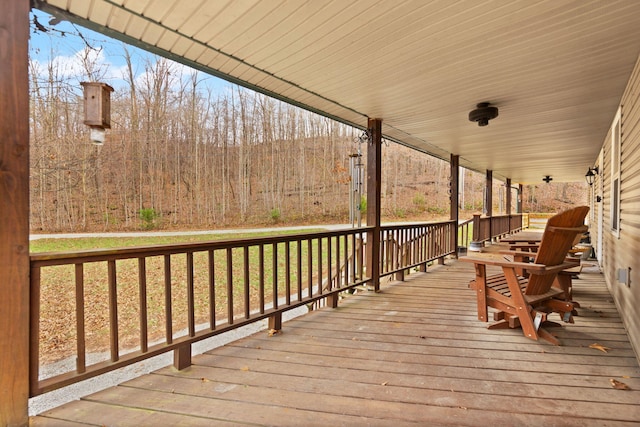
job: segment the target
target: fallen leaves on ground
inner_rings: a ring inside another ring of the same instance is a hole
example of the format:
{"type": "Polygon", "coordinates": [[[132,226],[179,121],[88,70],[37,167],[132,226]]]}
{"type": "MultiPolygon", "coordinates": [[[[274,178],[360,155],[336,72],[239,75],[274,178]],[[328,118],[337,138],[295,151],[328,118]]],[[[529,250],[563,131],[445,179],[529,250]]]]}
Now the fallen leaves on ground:
{"type": "Polygon", "coordinates": [[[631,390],[631,388],[626,384],[622,382],[616,380],[612,378],[612,379],[609,380],[613,388],[619,390],[631,390]]]}
{"type": "Polygon", "coordinates": [[[608,353],[608,350],[611,350],[611,348],[607,347],[597,343],[592,343],[594,344],[589,345],[589,348],[596,349],[601,351],[605,353],[608,353]]]}

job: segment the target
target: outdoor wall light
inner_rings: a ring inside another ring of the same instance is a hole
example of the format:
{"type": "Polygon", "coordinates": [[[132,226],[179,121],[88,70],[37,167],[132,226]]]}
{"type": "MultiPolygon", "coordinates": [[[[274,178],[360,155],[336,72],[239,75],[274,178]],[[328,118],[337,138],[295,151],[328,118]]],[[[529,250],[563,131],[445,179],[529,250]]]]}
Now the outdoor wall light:
{"type": "Polygon", "coordinates": [[[586,182],[591,186],[592,186],[595,180],[595,176],[597,175],[599,171],[597,166],[593,168],[590,167],[585,175],[586,182]]]}
{"type": "Polygon", "coordinates": [[[545,183],[549,184],[553,179],[551,176],[548,175],[546,176],[542,179],[545,183]]]}

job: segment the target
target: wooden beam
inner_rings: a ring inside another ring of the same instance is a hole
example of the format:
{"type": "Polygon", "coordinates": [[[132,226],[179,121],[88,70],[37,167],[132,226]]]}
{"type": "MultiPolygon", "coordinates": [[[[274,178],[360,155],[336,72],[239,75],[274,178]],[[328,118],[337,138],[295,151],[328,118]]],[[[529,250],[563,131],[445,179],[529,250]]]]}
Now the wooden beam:
{"type": "Polygon", "coordinates": [[[381,201],[381,173],[382,119],[368,119],[368,130],[370,138],[368,142],[367,159],[367,210],[366,214],[367,226],[375,228],[367,235],[366,258],[367,274],[372,280],[372,284],[375,291],[379,291],[380,283],[379,277],[380,245],[381,201]]]}
{"type": "MultiPolygon", "coordinates": [[[[486,208],[486,217],[492,217],[492,208],[493,204],[492,197],[492,191],[493,185],[492,170],[486,170],[486,181],[485,185],[486,203],[485,210],[486,208]]],[[[493,233],[492,224],[492,220],[489,223],[489,240],[492,240],[493,233]]]]}
{"type": "Polygon", "coordinates": [[[29,0],[1,0],[0,29],[0,135],[0,205],[2,209],[0,217],[0,315],[0,406],[0,425],[28,425],[29,368],[29,156],[28,48],[29,30],[29,0]]]}
{"type": "Polygon", "coordinates": [[[173,365],[175,369],[180,370],[184,370],[192,365],[192,348],[190,343],[188,343],[175,349],[173,353],[174,353],[174,361],[173,365]]]}
{"type": "Polygon", "coordinates": [[[512,205],[512,196],[511,179],[507,177],[506,182],[506,213],[507,215],[511,215],[512,205]]]}
{"type": "MultiPolygon", "coordinates": [[[[454,221],[456,225],[459,221],[459,173],[460,169],[459,162],[459,156],[452,153],[450,163],[450,219],[454,221]]],[[[451,242],[456,258],[458,251],[458,246],[457,225],[451,236],[452,242],[451,242]]]]}
{"type": "Polygon", "coordinates": [[[492,170],[486,170],[485,195],[486,193],[485,204],[486,202],[485,208],[486,210],[485,215],[492,218],[492,203],[493,205],[492,196],[492,187],[493,181],[492,174],[492,170]]]}
{"type": "Polygon", "coordinates": [[[518,191],[516,205],[516,213],[521,214],[522,212],[522,198],[523,186],[524,185],[520,184],[518,186],[518,191]]]}

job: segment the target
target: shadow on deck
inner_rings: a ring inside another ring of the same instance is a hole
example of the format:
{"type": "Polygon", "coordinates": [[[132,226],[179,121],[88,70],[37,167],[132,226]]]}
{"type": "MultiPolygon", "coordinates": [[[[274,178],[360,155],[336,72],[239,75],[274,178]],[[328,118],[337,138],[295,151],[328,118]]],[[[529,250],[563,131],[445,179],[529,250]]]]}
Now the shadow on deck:
{"type": "Polygon", "coordinates": [[[405,282],[386,283],[381,293],[364,293],[342,300],[338,309],[321,309],[286,323],[281,334],[271,337],[264,331],[195,357],[193,366],[180,372],[170,366],[33,417],[31,426],[100,425],[324,425],[558,425],[631,425],[640,420],[640,368],[601,274],[584,271],[574,283],[574,299],[582,304],[574,324],[551,330],[564,342],[560,348],[525,338],[519,330],[489,330],[476,318],[475,293],[466,286],[473,275],[472,265],[448,259],[447,265],[434,267],[427,273],[410,274],[405,282]],[[613,389],[611,378],[627,384],[632,390],[613,389]],[[595,342],[611,349],[606,353],[588,346],[595,342]]]}

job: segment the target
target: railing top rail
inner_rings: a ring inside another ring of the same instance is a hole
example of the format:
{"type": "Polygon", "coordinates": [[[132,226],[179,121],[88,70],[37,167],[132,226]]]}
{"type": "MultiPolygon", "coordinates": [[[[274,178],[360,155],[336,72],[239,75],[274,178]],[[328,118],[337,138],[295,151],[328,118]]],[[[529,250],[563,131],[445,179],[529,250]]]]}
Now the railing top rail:
{"type": "Polygon", "coordinates": [[[46,252],[31,254],[30,258],[32,266],[40,266],[97,261],[178,254],[183,253],[244,247],[304,240],[355,234],[359,234],[373,229],[373,227],[362,227],[328,231],[259,237],[228,239],[211,241],[174,244],[164,244],[102,249],[56,252],[46,252]]]}
{"type": "Polygon", "coordinates": [[[382,225],[380,228],[384,230],[390,230],[408,228],[420,227],[427,226],[431,226],[444,225],[454,223],[455,225],[455,220],[446,220],[444,221],[429,222],[411,223],[396,224],[386,225],[382,225]]]}
{"type": "Polygon", "coordinates": [[[473,218],[465,220],[459,220],[458,225],[459,226],[463,226],[468,224],[472,224],[473,222],[473,218]]]}
{"type": "Polygon", "coordinates": [[[524,214],[517,213],[519,214],[513,214],[495,215],[489,216],[482,214],[483,215],[477,214],[473,216],[480,216],[482,220],[483,219],[498,218],[502,218],[515,217],[523,215],[524,214]]]}

